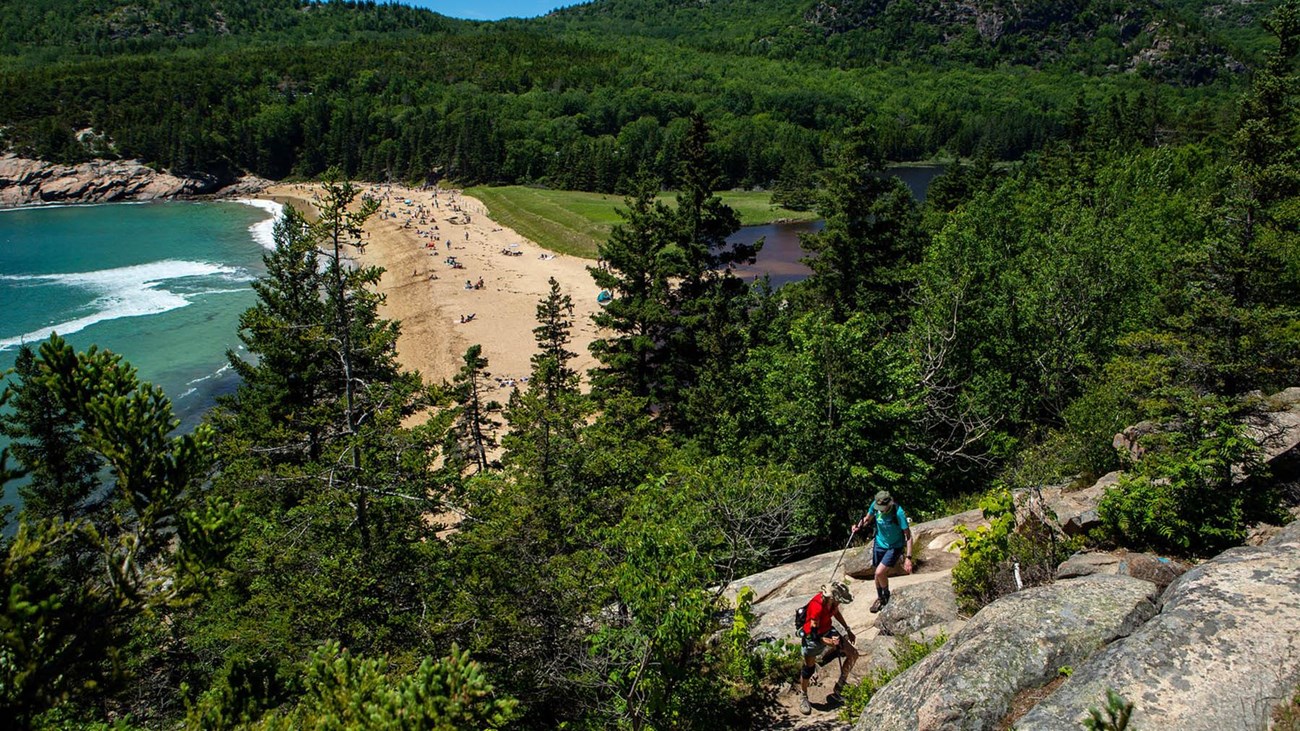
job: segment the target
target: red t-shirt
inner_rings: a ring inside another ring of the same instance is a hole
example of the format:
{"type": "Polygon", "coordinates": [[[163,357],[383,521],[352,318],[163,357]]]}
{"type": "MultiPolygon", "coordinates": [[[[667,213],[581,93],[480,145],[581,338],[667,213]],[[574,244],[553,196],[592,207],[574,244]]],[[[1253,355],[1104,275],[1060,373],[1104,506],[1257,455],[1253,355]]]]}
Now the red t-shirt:
{"type": "Polygon", "coordinates": [[[819,592],[812,598],[807,606],[807,615],[803,629],[805,635],[811,634],[813,625],[815,622],[818,636],[824,635],[831,629],[833,613],[831,602],[827,600],[823,594],[819,592]]]}

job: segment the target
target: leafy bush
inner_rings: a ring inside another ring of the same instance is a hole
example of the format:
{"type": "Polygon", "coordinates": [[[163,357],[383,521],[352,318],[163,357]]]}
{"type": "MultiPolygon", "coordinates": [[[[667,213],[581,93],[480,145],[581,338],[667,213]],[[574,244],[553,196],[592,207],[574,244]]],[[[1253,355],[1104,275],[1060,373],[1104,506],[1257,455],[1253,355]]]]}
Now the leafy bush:
{"type": "Polygon", "coordinates": [[[1023,587],[1047,584],[1054,580],[1056,566],[1078,547],[1078,541],[1062,539],[1048,517],[1028,509],[1023,519],[1018,519],[1015,501],[1010,491],[1003,489],[989,493],[979,504],[990,525],[972,529],[959,525],[957,529],[964,539],[960,560],[953,570],[953,585],[960,610],[970,615],[999,597],[1023,587]]]}
{"type": "Polygon", "coordinates": [[[1211,555],[1243,541],[1248,523],[1254,520],[1275,517],[1277,501],[1272,491],[1260,489],[1248,479],[1261,471],[1260,449],[1230,408],[1222,399],[1202,398],[1185,405],[1180,414],[1163,422],[1165,429],[1146,436],[1139,443],[1144,452],[1133,473],[1122,476],[1117,486],[1107,490],[1097,509],[1109,536],[1124,546],[1189,555],[1211,555]]]}
{"type": "Polygon", "coordinates": [[[995,597],[994,579],[998,569],[1007,559],[1010,553],[1010,536],[1015,527],[1014,500],[1009,490],[999,490],[989,494],[979,502],[983,514],[990,524],[973,529],[962,526],[956,528],[964,539],[959,562],[953,569],[952,580],[959,607],[963,612],[972,614],[995,597]]]}
{"type": "Polygon", "coordinates": [[[797,672],[801,662],[798,645],[785,639],[765,642],[755,646],[750,635],[750,629],[756,619],[752,609],[754,590],[749,587],[742,587],[737,596],[733,624],[721,634],[721,641],[717,649],[718,668],[734,685],[733,696],[738,699],[746,698],[762,687],[792,676],[797,672]]]}
{"type": "Polygon", "coordinates": [[[859,682],[845,688],[843,692],[844,704],[840,712],[840,720],[851,721],[858,719],[872,697],[896,677],[939,647],[948,639],[946,634],[941,633],[930,640],[915,640],[903,636],[901,645],[891,650],[895,665],[892,669],[878,669],[867,675],[859,682]]]}

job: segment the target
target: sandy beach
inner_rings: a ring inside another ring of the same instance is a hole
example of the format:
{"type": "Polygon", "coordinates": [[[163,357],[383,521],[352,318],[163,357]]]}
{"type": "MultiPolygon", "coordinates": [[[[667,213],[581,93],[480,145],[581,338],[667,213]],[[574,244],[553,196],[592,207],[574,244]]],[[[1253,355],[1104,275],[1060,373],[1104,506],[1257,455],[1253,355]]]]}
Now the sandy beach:
{"type": "MultiPolygon", "coordinates": [[[[587,348],[597,334],[590,316],[598,309],[597,290],[587,270],[588,260],[550,252],[489,219],[482,202],[453,190],[419,190],[387,185],[362,185],[364,191],[381,202],[380,211],[364,225],[364,246],[355,254],[361,262],[385,268],[378,290],[387,298],[381,311],[385,317],[402,321],[397,356],[403,367],[418,371],[429,381],[451,380],[462,365],[466,348],[480,343],[498,399],[504,401],[513,385],[523,386],[531,369],[530,358],[535,352],[536,305],[549,291],[548,279],[554,277],[575,305],[571,350],[578,354],[573,366],[582,373],[596,364],[587,348]],[[454,256],[459,269],[447,263],[454,256]]],[[[315,185],[272,185],[259,197],[310,202],[321,189],[315,185]]]]}

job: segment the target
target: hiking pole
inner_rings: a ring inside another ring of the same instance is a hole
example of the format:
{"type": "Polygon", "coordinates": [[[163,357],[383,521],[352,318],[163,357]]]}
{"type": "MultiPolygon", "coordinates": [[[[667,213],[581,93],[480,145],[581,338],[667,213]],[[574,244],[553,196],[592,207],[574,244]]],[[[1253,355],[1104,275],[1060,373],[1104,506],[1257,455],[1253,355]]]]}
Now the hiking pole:
{"type": "Polygon", "coordinates": [[[856,534],[856,531],[851,531],[849,538],[839,556],[835,565],[832,570],[830,577],[829,582],[833,582],[844,557],[852,542],[856,534]]]}

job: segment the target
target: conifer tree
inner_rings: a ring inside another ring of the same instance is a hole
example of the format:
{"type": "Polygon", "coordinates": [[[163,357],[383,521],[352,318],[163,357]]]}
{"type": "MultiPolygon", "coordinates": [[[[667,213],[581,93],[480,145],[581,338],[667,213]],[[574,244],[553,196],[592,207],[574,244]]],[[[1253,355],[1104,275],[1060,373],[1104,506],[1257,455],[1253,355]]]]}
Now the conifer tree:
{"type": "Polygon", "coordinates": [[[244,422],[241,431],[258,435],[259,441],[296,443],[298,435],[304,435],[302,450],[280,449],[275,453],[286,458],[318,459],[330,416],[322,406],[332,404],[330,384],[339,382],[336,359],[329,356],[324,326],[329,316],[321,294],[325,285],[315,238],[300,212],[287,206],[274,227],[275,250],[263,256],[267,274],[251,284],[259,302],[240,315],[238,334],[246,349],[258,359],[252,363],[232,351],[226,357],[241,379],[237,412],[244,422]]]}
{"type": "MultiPolygon", "coordinates": [[[[93,490],[105,492],[105,516],[94,523],[75,515],[81,497],[74,491],[57,491],[31,514],[22,513],[15,534],[0,541],[0,628],[0,715],[24,729],[41,712],[72,697],[83,700],[106,690],[126,673],[121,653],[130,640],[131,622],[149,612],[171,613],[208,589],[226,556],[234,534],[235,514],[228,503],[196,491],[211,462],[211,434],[205,426],[188,435],[171,436],[178,424],[162,391],[138,380],[135,370],[112,353],[93,348],[80,354],[55,334],[25,361],[18,380],[6,387],[4,400],[21,404],[9,423],[25,434],[43,433],[52,413],[66,430],[43,446],[74,445],[74,450],[106,466],[110,479],[101,483],[98,471],[93,476],[93,490]],[[38,399],[42,408],[28,408],[38,399]]],[[[49,453],[34,444],[23,450],[24,466],[38,476],[65,462],[66,455],[49,453]]]]}
{"type": "Polygon", "coordinates": [[[915,276],[913,269],[920,257],[923,243],[918,212],[906,186],[894,177],[884,175],[883,158],[869,137],[871,129],[858,127],[848,130],[837,163],[828,174],[820,210],[827,223],[821,232],[803,238],[803,246],[813,254],[806,261],[813,270],[813,286],[837,322],[844,322],[853,313],[867,313],[880,318],[886,327],[897,326],[907,308],[905,296],[915,276]]]}
{"type": "Polygon", "coordinates": [[[664,347],[675,324],[670,298],[672,224],[671,212],[654,198],[655,190],[652,182],[643,180],[636,194],[626,200],[627,208],[621,212],[625,220],[614,228],[609,238],[599,249],[602,266],[588,268],[596,284],[614,296],[593,319],[598,326],[614,335],[593,341],[591,350],[601,365],[592,372],[593,389],[602,397],[622,393],[658,401],[664,394],[664,347]]]}
{"type": "Polygon", "coordinates": [[[1300,286],[1300,236],[1296,232],[1296,208],[1300,195],[1300,129],[1294,110],[1298,77],[1295,66],[1300,56],[1300,3],[1293,0],[1280,5],[1264,24],[1278,39],[1278,51],[1269,54],[1244,99],[1224,191],[1212,210],[1211,233],[1204,246],[1190,249],[1180,260],[1166,305],[1165,325],[1176,337],[1174,356],[1185,364],[1183,378],[1203,391],[1236,396],[1252,390],[1283,388],[1300,379],[1300,341],[1294,324],[1300,319],[1300,306],[1294,294],[1300,286]]]}
{"type": "Polygon", "coordinates": [[[585,399],[579,389],[579,375],[569,364],[576,354],[568,350],[573,322],[573,306],[571,298],[561,292],[558,282],[552,277],[548,294],[537,306],[538,327],[533,330],[540,351],[531,358],[533,366],[527,389],[513,392],[506,411],[509,433],[503,440],[506,451],[505,464],[518,467],[524,474],[534,476],[548,499],[560,500],[556,493],[562,486],[573,486],[582,457],[579,437],[588,411],[585,399]]]}
{"type": "Polygon", "coordinates": [[[624,223],[616,227],[600,250],[606,268],[591,268],[596,284],[614,293],[614,298],[594,319],[599,326],[615,331],[616,337],[595,341],[591,350],[602,365],[593,375],[593,387],[604,397],[620,391],[636,398],[644,398],[663,415],[664,422],[687,434],[694,429],[686,405],[706,368],[713,372],[725,372],[730,366],[716,356],[736,357],[740,350],[731,346],[744,318],[736,304],[747,295],[746,286],[729,272],[732,265],[752,262],[760,245],[729,246],[725,239],[739,227],[738,217],[711,189],[715,177],[708,147],[710,135],[707,125],[697,115],[691,121],[681,149],[680,186],[675,210],[655,201],[653,188],[647,180],[628,202],[624,223]]]}
{"type": "Polygon", "coordinates": [[[0,434],[12,441],[9,450],[20,466],[14,476],[27,476],[30,480],[19,488],[24,514],[30,518],[60,518],[65,522],[94,511],[95,506],[88,504],[99,484],[97,474],[103,462],[78,436],[81,423],[74,412],[60,406],[53,386],[44,378],[36,355],[30,346],[24,345],[18,352],[14,369],[15,382],[6,387],[3,400],[13,411],[0,412],[0,434]]]}
{"type": "Polygon", "coordinates": [[[485,472],[492,466],[487,453],[498,446],[493,433],[499,424],[492,415],[501,409],[498,403],[486,400],[484,391],[486,380],[491,376],[487,370],[488,360],[482,356],[481,345],[476,344],[469,347],[464,355],[463,366],[451,384],[451,396],[458,405],[454,422],[447,438],[447,459],[461,470],[472,469],[474,474],[485,472]]]}

